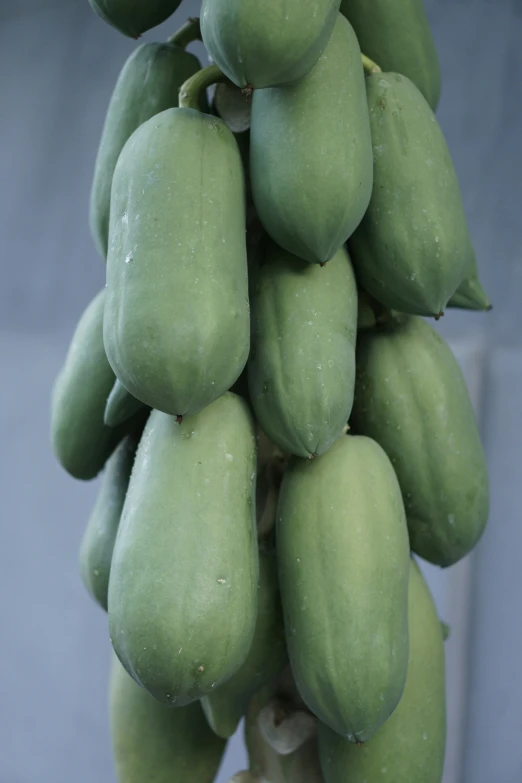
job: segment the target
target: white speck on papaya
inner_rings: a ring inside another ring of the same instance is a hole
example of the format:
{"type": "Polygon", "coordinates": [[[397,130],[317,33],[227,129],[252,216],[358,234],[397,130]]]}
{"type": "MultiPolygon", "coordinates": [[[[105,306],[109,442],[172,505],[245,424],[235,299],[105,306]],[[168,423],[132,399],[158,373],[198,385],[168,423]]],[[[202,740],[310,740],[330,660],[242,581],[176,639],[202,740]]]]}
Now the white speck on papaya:
{"type": "Polygon", "coordinates": [[[218,578],[217,581],[220,584],[226,584],[226,580],[222,578],[218,578]]]}
{"type": "Polygon", "coordinates": [[[197,672],[200,673],[204,672],[204,667],[205,666],[201,665],[197,668],[197,672]]]}

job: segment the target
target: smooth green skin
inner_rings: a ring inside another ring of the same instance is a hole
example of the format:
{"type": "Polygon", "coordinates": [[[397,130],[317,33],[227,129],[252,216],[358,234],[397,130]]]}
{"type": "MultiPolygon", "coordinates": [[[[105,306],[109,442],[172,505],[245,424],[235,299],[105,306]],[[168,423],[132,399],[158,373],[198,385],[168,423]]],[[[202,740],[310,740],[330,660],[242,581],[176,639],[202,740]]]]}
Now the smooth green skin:
{"type": "Polygon", "coordinates": [[[488,297],[480,282],[475,251],[471,245],[471,254],[470,259],[466,268],[465,275],[455,293],[448,303],[448,308],[456,308],[477,311],[488,311],[493,308],[488,297]]]}
{"type": "Polygon", "coordinates": [[[120,381],[116,379],[107,401],[104,412],[104,421],[107,426],[112,427],[116,427],[129,419],[145,407],[143,403],[128,392],[120,381]]]}
{"type": "Polygon", "coordinates": [[[286,0],[285,4],[277,0],[264,0],[261,9],[257,0],[203,0],[201,12],[201,31],[204,44],[214,63],[239,87],[250,86],[257,89],[289,83],[305,76],[316,63],[327,44],[339,10],[340,0],[286,0]]]}
{"type": "Polygon", "coordinates": [[[309,264],[268,241],[263,246],[252,301],[252,330],[253,344],[248,364],[250,397],[256,417],[267,436],[283,450],[304,457],[323,453],[340,434],[349,417],[353,400],[355,376],[355,346],[357,323],[357,292],[355,278],[348,254],[343,247],[325,267],[309,264]]]}
{"type": "Polygon", "coordinates": [[[121,783],[198,783],[212,783],[220,765],[226,743],[215,735],[208,726],[198,702],[179,709],[171,709],[159,703],[133,681],[120,664],[117,657],[113,656],[110,682],[109,705],[112,746],[117,780],[121,783]]]}
{"type": "Polygon", "coordinates": [[[364,437],[341,436],[326,453],[314,460],[292,459],[283,478],[278,508],[277,537],[280,582],[289,657],[297,686],[307,706],[318,718],[352,742],[368,740],[395,709],[403,691],[408,661],[407,599],[409,564],[409,546],[405,514],[399,486],[390,461],[376,442],[364,437]]]}
{"type": "Polygon", "coordinates": [[[348,21],[339,13],[328,45],[312,71],[298,83],[266,90],[253,91],[250,142],[250,170],[254,203],[263,227],[281,247],[310,262],[324,262],[330,260],[360,223],[370,201],[373,169],[372,146],[361,54],[355,34],[348,21]]]}
{"type": "Polygon", "coordinates": [[[103,609],[107,612],[107,598],[111,561],[117,532],[136,452],[137,440],[129,435],[117,448],[106,464],[97,498],[88,522],[81,545],[79,558],[81,578],[85,587],[93,599],[103,609]]]}
{"type": "Polygon", "coordinates": [[[366,80],[374,154],[374,185],[369,207],[360,225],[350,239],[350,251],[359,282],[376,299],[390,309],[419,315],[436,316],[442,313],[461,281],[468,260],[469,236],[458,181],[443,134],[432,111],[421,93],[408,78],[393,73],[369,75],[366,80]]]}
{"type": "Polygon", "coordinates": [[[444,652],[440,624],[430,591],[416,563],[412,559],[409,583],[409,662],[407,679],[403,695],[395,711],[373,738],[362,747],[356,747],[320,723],[318,729],[319,753],[325,783],[371,783],[382,780],[388,783],[442,783],[446,734],[444,652]]]}
{"type": "Polygon", "coordinates": [[[489,499],[487,467],[470,399],[461,370],[447,343],[422,318],[404,317],[380,329],[359,334],[356,362],[357,372],[354,405],[350,422],[353,431],[373,438],[380,443],[392,461],[400,483],[406,510],[412,551],[434,564],[449,566],[461,559],[476,545],[486,524],[489,512],[489,499]]]}
{"type": "Polygon", "coordinates": [[[97,15],[110,25],[114,27],[126,36],[137,39],[143,33],[160,24],[172,15],[180,4],[181,0],[89,0],[90,5],[97,15]]]}
{"type": "Polygon", "coordinates": [[[240,155],[234,136],[220,119],[194,110],[177,108],[164,111],[140,126],[126,143],[119,158],[114,175],[111,197],[110,245],[107,262],[107,293],[104,323],[104,339],[107,356],[118,378],[131,394],[149,406],[173,415],[190,415],[200,411],[232,386],[246,364],[250,339],[245,222],[244,184],[240,155]]]}
{"type": "Polygon", "coordinates": [[[258,558],[255,530],[255,490],[256,450],[254,425],[246,402],[228,392],[200,413],[177,424],[175,418],[153,410],[140,442],[115,543],[109,586],[109,630],[115,652],[129,673],[160,701],[181,707],[210,693],[237,672],[246,659],[252,641],[257,610],[258,558]]]}
{"type": "Polygon", "coordinates": [[[234,734],[241,719],[245,714],[249,700],[256,691],[279,674],[287,662],[286,646],[277,575],[277,564],[275,550],[259,552],[259,571],[258,610],[253,640],[246,660],[237,672],[217,690],[202,699],[202,706],[210,726],[219,737],[228,738],[234,734]]]}
{"type": "Polygon", "coordinates": [[[441,87],[441,75],[437,53],[422,0],[343,0],[339,9],[351,23],[357,35],[362,51],[379,65],[383,71],[403,74],[413,81],[422,93],[434,112],[439,102],[441,87]]]}
{"type": "Polygon", "coordinates": [[[90,199],[90,229],[97,248],[101,255],[106,259],[108,247],[111,185],[117,160],[127,140],[141,124],[160,112],[177,105],[180,86],[201,67],[197,57],[174,45],[167,43],[147,43],[138,47],[127,60],[119,76],[109,104],[97,155],[90,199]]]}
{"type": "Polygon", "coordinates": [[[105,288],[90,303],[82,315],[74,333],[64,364],[56,380],[52,394],[51,407],[51,441],[54,452],[61,465],[69,474],[78,479],[87,480],[94,478],[102,469],[111,453],[123,436],[124,429],[107,427],[104,423],[104,408],[115,379],[114,374],[106,358],[103,342],[103,320],[105,288]]]}

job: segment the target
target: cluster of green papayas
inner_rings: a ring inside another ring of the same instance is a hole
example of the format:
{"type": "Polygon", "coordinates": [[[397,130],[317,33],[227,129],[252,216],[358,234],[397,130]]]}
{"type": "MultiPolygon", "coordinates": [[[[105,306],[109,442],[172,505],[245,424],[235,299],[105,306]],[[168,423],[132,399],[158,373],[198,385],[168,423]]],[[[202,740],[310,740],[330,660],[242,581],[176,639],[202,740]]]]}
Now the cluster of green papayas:
{"type": "MultiPolygon", "coordinates": [[[[254,0],[203,0],[202,13],[165,42],[139,46],[122,69],[110,103],[97,158],[91,198],[91,227],[97,248],[106,259],[107,283],[81,317],[52,396],[52,443],[58,459],[70,475],[89,480],[103,471],[100,489],[81,544],[80,571],[87,590],[107,614],[114,655],[109,704],[118,783],[212,783],[227,741],[243,719],[250,767],[231,778],[236,783],[379,783],[441,783],[445,748],[444,631],[415,556],[448,567],[472,551],[488,518],[488,479],[484,455],[465,381],[449,347],[427,321],[449,307],[488,310],[453,165],[435,114],[441,86],[438,60],[421,0],[265,0],[261,14],[254,0]],[[184,47],[201,37],[214,64],[204,68],[184,47]]],[[[123,33],[135,38],[171,15],[180,0],[89,0],[99,15],[123,33]]]]}

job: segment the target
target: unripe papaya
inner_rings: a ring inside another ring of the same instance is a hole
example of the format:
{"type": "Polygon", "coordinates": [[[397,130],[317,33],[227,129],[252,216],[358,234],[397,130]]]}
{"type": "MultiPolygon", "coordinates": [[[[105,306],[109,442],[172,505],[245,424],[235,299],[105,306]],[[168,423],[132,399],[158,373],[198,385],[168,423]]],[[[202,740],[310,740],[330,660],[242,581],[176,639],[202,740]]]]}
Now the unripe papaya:
{"type": "Polygon", "coordinates": [[[306,704],[319,719],[352,742],[365,742],[374,734],[395,709],[403,692],[408,662],[407,600],[408,596],[409,546],[405,514],[399,486],[391,464],[381,447],[372,439],[348,435],[340,437],[325,454],[313,460],[292,459],[283,478],[278,508],[277,541],[281,592],[289,657],[297,686],[306,704]]]}
{"type": "Polygon", "coordinates": [[[138,442],[135,437],[129,436],[123,440],[106,464],[99,492],[82,540],[79,557],[81,578],[88,592],[101,608],[107,611],[107,597],[112,554],[138,442]]]}
{"type": "Polygon", "coordinates": [[[201,12],[201,31],[204,44],[212,59],[226,75],[239,87],[263,88],[288,83],[301,78],[314,66],[326,45],[334,25],[341,0],[286,0],[285,4],[277,0],[265,0],[262,7],[254,0],[203,0],[201,12]]]}
{"type": "Polygon", "coordinates": [[[468,260],[469,236],[458,181],[444,137],[433,113],[422,94],[408,78],[394,73],[375,73],[366,79],[374,155],[374,185],[369,207],[360,225],[350,239],[350,251],[359,281],[368,292],[388,308],[407,313],[436,317],[441,314],[460,283],[468,260]]]}
{"type": "Polygon", "coordinates": [[[304,457],[323,453],[341,433],[348,420],[353,400],[355,372],[355,343],[357,323],[357,293],[354,273],[346,250],[342,247],[325,267],[310,264],[282,249],[270,241],[266,241],[261,252],[252,301],[252,322],[253,344],[248,366],[250,396],[256,417],[264,431],[282,450],[304,457]]]}
{"type": "Polygon", "coordinates": [[[446,733],[444,655],[443,642],[439,620],[430,591],[416,563],[412,558],[410,569],[408,607],[409,627],[409,666],[404,693],[394,713],[371,739],[361,747],[356,747],[320,723],[318,730],[320,759],[325,783],[370,783],[382,779],[389,783],[442,783],[446,733]]]}
{"type": "Polygon", "coordinates": [[[240,155],[234,136],[221,119],[190,109],[180,108],[163,111],[140,126],[125,144],[115,169],[111,197],[110,241],[107,265],[107,295],[104,324],[104,338],[108,359],[119,379],[131,394],[149,406],[174,415],[190,415],[204,408],[234,384],[246,363],[249,349],[249,316],[245,230],[244,186],[240,155]]]}
{"type": "Polygon", "coordinates": [[[109,629],[115,651],[128,672],[158,700],[180,707],[213,691],[234,674],[245,661],[252,642],[257,609],[258,559],[254,517],[256,454],[255,434],[252,419],[245,401],[228,392],[200,413],[178,424],[175,418],[156,411],[151,412],[139,445],[116,540],[109,584],[109,629]]]}
{"type": "Polygon", "coordinates": [[[202,705],[209,724],[219,737],[228,738],[236,731],[239,722],[244,715],[249,701],[253,694],[280,673],[287,661],[286,646],[278,586],[276,554],[274,549],[262,549],[259,554],[259,571],[258,610],[253,640],[246,660],[236,673],[225,683],[202,699],[202,705]]]}
{"type": "Polygon", "coordinates": [[[111,186],[115,167],[123,146],[134,131],[144,122],[164,110],[178,105],[178,96],[181,85],[201,67],[197,57],[170,43],[147,43],[138,47],[127,60],[119,76],[110,101],[96,159],[90,202],[90,222],[91,232],[98,250],[102,256],[107,258],[111,186]]]}
{"type": "Polygon", "coordinates": [[[440,67],[435,46],[422,0],[374,0],[370,3],[366,0],[342,0],[340,10],[352,24],[363,52],[377,63],[383,71],[400,73],[408,77],[420,90],[434,111],[438,105],[441,87],[440,67]]]}
{"type": "Polygon", "coordinates": [[[112,746],[117,779],[119,783],[199,783],[212,783],[220,765],[226,743],[214,734],[208,727],[199,702],[179,709],[171,709],[158,702],[134,682],[114,655],[111,670],[109,705],[112,746]]]}
{"type": "Polygon", "coordinates": [[[326,49],[313,69],[305,78],[294,84],[254,92],[251,119],[250,168],[254,204],[265,229],[281,247],[310,262],[324,262],[331,259],[360,223],[368,206],[372,190],[372,147],[361,55],[356,36],[347,20],[339,14],[326,49]]]}
{"type": "Polygon", "coordinates": [[[374,438],[384,449],[393,463],[402,491],[407,517],[412,550],[428,561],[443,566],[449,566],[465,556],[478,542],[488,518],[489,500],[487,466],[466,384],[456,360],[446,342],[421,318],[401,316],[374,330],[359,333],[356,362],[357,372],[354,405],[350,422],[353,431],[374,438]]]}
{"type": "Polygon", "coordinates": [[[483,311],[488,311],[493,308],[486,293],[480,281],[475,251],[470,243],[470,255],[463,279],[456,291],[448,303],[448,308],[456,308],[468,310],[483,311]]]}
{"type": "Polygon", "coordinates": [[[139,411],[142,411],[145,407],[143,403],[128,392],[120,381],[117,378],[108,397],[104,412],[104,421],[107,426],[115,427],[126,421],[139,411]]]}
{"type": "Polygon", "coordinates": [[[114,27],[126,36],[137,39],[143,33],[160,24],[172,15],[182,0],[89,0],[90,5],[97,15],[110,25],[114,27]]]}

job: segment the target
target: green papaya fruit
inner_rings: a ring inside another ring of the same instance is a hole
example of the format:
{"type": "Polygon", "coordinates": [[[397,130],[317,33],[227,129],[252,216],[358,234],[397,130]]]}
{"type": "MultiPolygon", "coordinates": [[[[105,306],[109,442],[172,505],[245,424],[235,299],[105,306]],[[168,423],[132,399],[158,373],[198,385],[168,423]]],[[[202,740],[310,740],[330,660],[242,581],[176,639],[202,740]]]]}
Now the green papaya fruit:
{"type": "Polygon", "coordinates": [[[244,186],[240,155],[233,135],[221,119],[190,109],[180,108],[163,111],[140,126],[125,144],[115,169],[111,197],[110,241],[107,263],[107,294],[104,323],[104,340],[108,359],[119,379],[131,394],[153,408],[178,416],[194,414],[216,399],[236,381],[246,363],[249,349],[249,316],[245,230],[244,186]]]}
{"type": "Polygon", "coordinates": [[[172,15],[180,4],[181,0],[89,0],[89,4],[98,16],[125,35],[135,39],[148,30],[160,24],[172,15]]]}
{"type": "Polygon", "coordinates": [[[325,783],[370,783],[382,779],[389,783],[442,783],[446,732],[444,661],[443,643],[438,617],[430,591],[416,563],[411,560],[408,609],[409,629],[409,658],[408,673],[403,695],[394,713],[371,739],[361,747],[356,747],[322,724],[318,728],[319,753],[325,783]]]}
{"type": "Polygon", "coordinates": [[[408,663],[407,601],[409,564],[409,546],[404,508],[398,483],[391,464],[381,447],[369,438],[348,435],[340,437],[325,454],[313,460],[292,459],[286,471],[281,487],[276,528],[281,592],[289,657],[297,686],[307,706],[318,718],[352,742],[366,742],[395,709],[403,691],[408,663]]]}
{"type": "Polygon", "coordinates": [[[423,96],[408,78],[394,73],[376,73],[367,77],[366,81],[374,155],[374,185],[369,207],[361,223],[350,239],[350,251],[359,282],[373,297],[392,310],[427,316],[440,316],[460,282],[468,260],[469,236],[458,181],[444,137],[433,113],[423,96]]]}
{"type": "Polygon", "coordinates": [[[468,310],[483,311],[488,311],[493,308],[486,293],[483,288],[479,278],[478,269],[475,251],[470,242],[470,258],[467,265],[464,276],[458,288],[447,304],[449,308],[456,308],[468,310]]]}
{"type": "Polygon", "coordinates": [[[256,457],[255,434],[252,419],[245,401],[228,392],[200,413],[177,424],[175,418],[155,411],[151,413],[139,445],[116,540],[109,584],[109,631],[115,651],[128,672],[157,699],[179,707],[207,695],[233,675],[245,661],[252,642],[257,609],[258,561],[254,514],[256,457]]]}
{"type": "Polygon", "coordinates": [[[128,436],[119,445],[106,464],[97,498],[86,528],[80,548],[80,571],[83,583],[92,598],[106,611],[109,577],[113,550],[122,510],[134,460],[138,441],[132,436],[128,436]]]}
{"type": "Polygon", "coordinates": [[[114,654],[112,662],[109,695],[109,705],[112,746],[117,779],[119,783],[199,783],[212,783],[220,765],[226,743],[212,732],[208,727],[199,702],[179,709],[170,709],[153,698],[132,680],[114,654]]]}
{"type": "Polygon", "coordinates": [[[372,190],[372,147],[361,55],[357,39],[348,21],[339,14],[327,47],[310,73],[297,83],[281,87],[254,91],[251,118],[250,169],[254,204],[265,229],[281,247],[310,262],[324,262],[330,260],[360,223],[368,206],[372,190]]]}
{"type": "Polygon", "coordinates": [[[178,105],[178,96],[181,85],[201,67],[197,57],[170,43],[147,43],[138,47],[127,60],[119,76],[110,101],[98,150],[90,199],[90,225],[93,238],[100,254],[106,259],[108,248],[111,185],[117,160],[128,138],[141,124],[162,111],[178,105]]]}
{"type": "Polygon", "coordinates": [[[340,10],[352,24],[363,52],[377,63],[383,71],[400,73],[409,78],[418,88],[434,111],[438,105],[441,87],[441,75],[437,53],[422,0],[374,0],[370,3],[366,0],[342,0],[340,10]]]}
{"type": "Polygon", "coordinates": [[[429,562],[448,567],[470,552],[480,538],[488,518],[489,500],[487,467],[470,399],[462,373],[447,343],[421,318],[403,316],[392,320],[378,329],[359,333],[356,363],[357,370],[354,405],[350,422],[353,431],[374,438],[384,449],[393,463],[402,491],[407,517],[412,550],[429,562]]]}
{"type": "Polygon", "coordinates": [[[74,333],[64,364],[56,380],[53,390],[51,404],[51,439],[54,452],[62,467],[75,478],[86,480],[94,478],[102,469],[106,461],[124,434],[122,428],[109,428],[104,423],[104,410],[107,398],[114,383],[115,377],[104,352],[103,337],[104,288],[90,303],[82,315],[74,333]]]}
{"type": "Polygon", "coordinates": [[[128,392],[120,381],[117,378],[108,397],[104,412],[104,421],[107,426],[111,427],[115,427],[126,421],[139,411],[143,411],[145,405],[128,392]]]}
{"type": "Polygon", "coordinates": [[[248,364],[250,397],[256,417],[267,436],[283,450],[304,457],[323,453],[341,433],[348,420],[353,400],[355,372],[355,343],[357,323],[357,290],[353,270],[346,250],[342,247],[325,267],[310,264],[282,249],[270,241],[266,241],[261,252],[252,301],[252,349],[248,364]]]}
{"type": "Polygon", "coordinates": [[[340,0],[286,0],[285,4],[277,0],[265,0],[261,9],[256,0],[203,0],[201,11],[201,29],[203,41],[211,58],[228,77],[239,87],[262,88],[288,83],[299,79],[312,69],[327,44],[339,10],[340,0]]]}
{"type": "Polygon", "coordinates": [[[249,701],[252,695],[281,672],[287,661],[286,646],[278,586],[276,554],[274,549],[262,549],[259,554],[259,570],[258,611],[253,640],[247,658],[237,672],[224,684],[202,699],[202,705],[209,724],[219,737],[228,738],[234,734],[241,719],[244,715],[249,701]]]}

